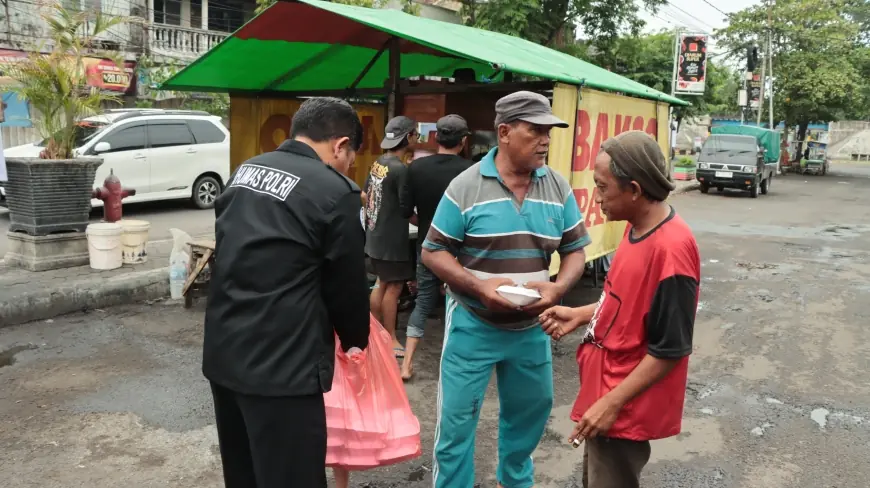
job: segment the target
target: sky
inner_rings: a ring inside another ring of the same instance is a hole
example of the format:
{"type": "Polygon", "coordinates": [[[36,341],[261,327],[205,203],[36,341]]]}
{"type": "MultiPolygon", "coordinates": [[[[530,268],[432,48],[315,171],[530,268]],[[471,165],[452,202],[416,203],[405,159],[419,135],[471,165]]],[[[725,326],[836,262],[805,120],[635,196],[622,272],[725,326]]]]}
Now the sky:
{"type": "MultiPolygon", "coordinates": [[[[721,28],[727,25],[726,19],[722,12],[729,13],[738,11],[756,4],[761,4],[760,0],[707,0],[709,4],[702,0],[669,0],[667,4],[660,8],[658,12],[654,15],[644,9],[641,10],[641,16],[647,23],[645,30],[649,32],[655,32],[663,29],[672,30],[679,27],[692,33],[707,33],[712,34],[715,29],[721,28]]],[[[714,54],[718,52],[714,36],[711,40],[710,51],[714,54]]]]}

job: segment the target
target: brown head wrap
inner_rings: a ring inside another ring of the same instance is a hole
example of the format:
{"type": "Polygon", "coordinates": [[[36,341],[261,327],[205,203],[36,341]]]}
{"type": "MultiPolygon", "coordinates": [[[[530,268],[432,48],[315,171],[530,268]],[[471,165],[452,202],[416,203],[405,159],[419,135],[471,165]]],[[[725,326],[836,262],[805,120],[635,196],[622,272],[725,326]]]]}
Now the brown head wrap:
{"type": "Polygon", "coordinates": [[[675,185],[669,173],[665,158],[658,144],[651,136],[641,131],[627,131],[609,139],[603,143],[601,147],[612,159],[613,163],[633,180],[637,182],[644,191],[657,200],[665,200],[671,191],[675,190],[675,185]]]}

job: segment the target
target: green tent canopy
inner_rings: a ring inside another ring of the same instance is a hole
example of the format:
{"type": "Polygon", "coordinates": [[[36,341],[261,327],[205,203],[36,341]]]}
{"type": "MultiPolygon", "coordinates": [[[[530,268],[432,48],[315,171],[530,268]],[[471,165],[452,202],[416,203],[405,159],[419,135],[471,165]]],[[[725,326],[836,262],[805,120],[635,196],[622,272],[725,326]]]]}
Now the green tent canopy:
{"type": "Polygon", "coordinates": [[[765,149],[765,160],[770,163],[774,163],[778,161],[780,157],[781,147],[780,149],[781,136],[778,131],[762,128],[756,126],[740,125],[738,126],[718,126],[711,129],[711,135],[743,135],[755,137],[761,147],[765,149]]]}
{"type": "MultiPolygon", "coordinates": [[[[351,87],[370,62],[384,50],[393,37],[400,39],[400,77],[429,76],[451,77],[458,68],[472,68],[479,79],[509,72],[682,105],[687,103],[683,101],[571,56],[519,38],[460,25],[421,18],[390,9],[371,9],[315,0],[278,1],[209,52],[162,84],[161,89],[183,91],[222,92],[308,92],[326,90],[344,90],[351,87]]],[[[389,75],[389,54],[380,55],[355,87],[361,89],[381,89],[389,75]]]]}

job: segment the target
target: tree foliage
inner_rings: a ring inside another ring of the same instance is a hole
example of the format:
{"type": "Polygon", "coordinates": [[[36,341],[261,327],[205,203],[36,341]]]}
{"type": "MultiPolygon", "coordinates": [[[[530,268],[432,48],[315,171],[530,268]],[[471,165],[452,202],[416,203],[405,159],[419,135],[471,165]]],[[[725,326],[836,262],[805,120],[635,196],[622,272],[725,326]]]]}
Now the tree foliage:
{"type": "Polygon", "coordinates": [[[636,4],[633,0],[462,0],[463,7],[462,12],[466,25],[477,27],[520,37],[543,45],[554,46],[561,38],[569,44],[573,42],[575,28],[580,28],[584,37],[595,44],[611,41],[621,35],[638,35],[645,22],[638,16],[639,6],[655,11],[658,7],[665,4],[668,0],[642,0],[636,4]]]}
{"type": "MultiPolygon", "coordinates": [[[[660,91],[670,93],[673,73],[674,51],[674,35],[666,31],[649,35],[620,37],[604,44],[605,48],[592,48],[587,44],[578,44],[578,50],[585,53],[584,59],[633,80],[660,91]]],[[[737,112],[737,93],[739,85],[739,75],[725,65],[708,59],[705,93],[701,96],[680,96],[684,100],[691,102],[690,106],[674,108],[678,119],[709,114],[728,114],[737,112]]]]}
{"type": "MultiPolygon", "coordinates": [[[[866,106],[867,82],[862,73],[870,75],[870,60],[861,41],[862,22],[866,22],[867,2],[852,0],[776,0],[771,7],[771,28],[773,61],[775,81],[774,86],[775,120],[799,125],[804,133],[809,122],[837,120],[856,113],[866,106]]],[[[757,5],[731,15],[729,26],[717,32],[719,42],[741,59],[747,47],[753,43],[766,48],[768,13],[767,6],[757,5]]]]}
{"type": "MultiPolygon", "coordinates": [[[[638,15],[638,4],[630,0],[485,0],[463,0],[463,15],[468,25],[512,35],[555,48],[663,92],[671,92],[674,40],[673,34],[665,32],[647,35],[639,35],[644,22],[638,15]],[[584,40],[574,41],[574,26],[581,26],[584,40]]],[[[737,72],[708,60],[707,85],[705,95],[682,97],[692,105],[676,109],[677,118],[681,118],[710,113],[733,113],[737,111],[737,93],[739,82],[737,72]]],[[[659,6],[665,4],[666,0],[643,0],[642,5],[653,11],[659,6]]]]}
{"type": "Polygon", "coordinates": [[[859,41],[865,46],[870,45],[870,0],[852,0],[847,3],[844,13],[847,17],[858,25],[858,31],[859,41]]]}
{"type": "Polygon", "coordinates": [[[852,51],[852,61],[859,74],[859,80],[861,80],[858,99],[864,103],[849,104],[846,109],[844,115],[844,119],[859,120],[866,120],[870,119],[870,46],[861,46],[852,51]]]}

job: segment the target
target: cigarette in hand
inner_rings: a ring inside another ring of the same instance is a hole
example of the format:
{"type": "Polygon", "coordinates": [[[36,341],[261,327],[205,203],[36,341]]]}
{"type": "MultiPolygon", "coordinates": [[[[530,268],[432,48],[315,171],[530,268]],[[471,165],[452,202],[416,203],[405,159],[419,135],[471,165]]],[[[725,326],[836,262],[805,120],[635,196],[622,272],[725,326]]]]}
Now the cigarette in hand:
{"type": "Polygon", "coordinates": [[[579,438],[569,439],[569,440],[573,448],[578,448],[582,443],[582,438],[581,438],[577,437],[579,438]]]}

